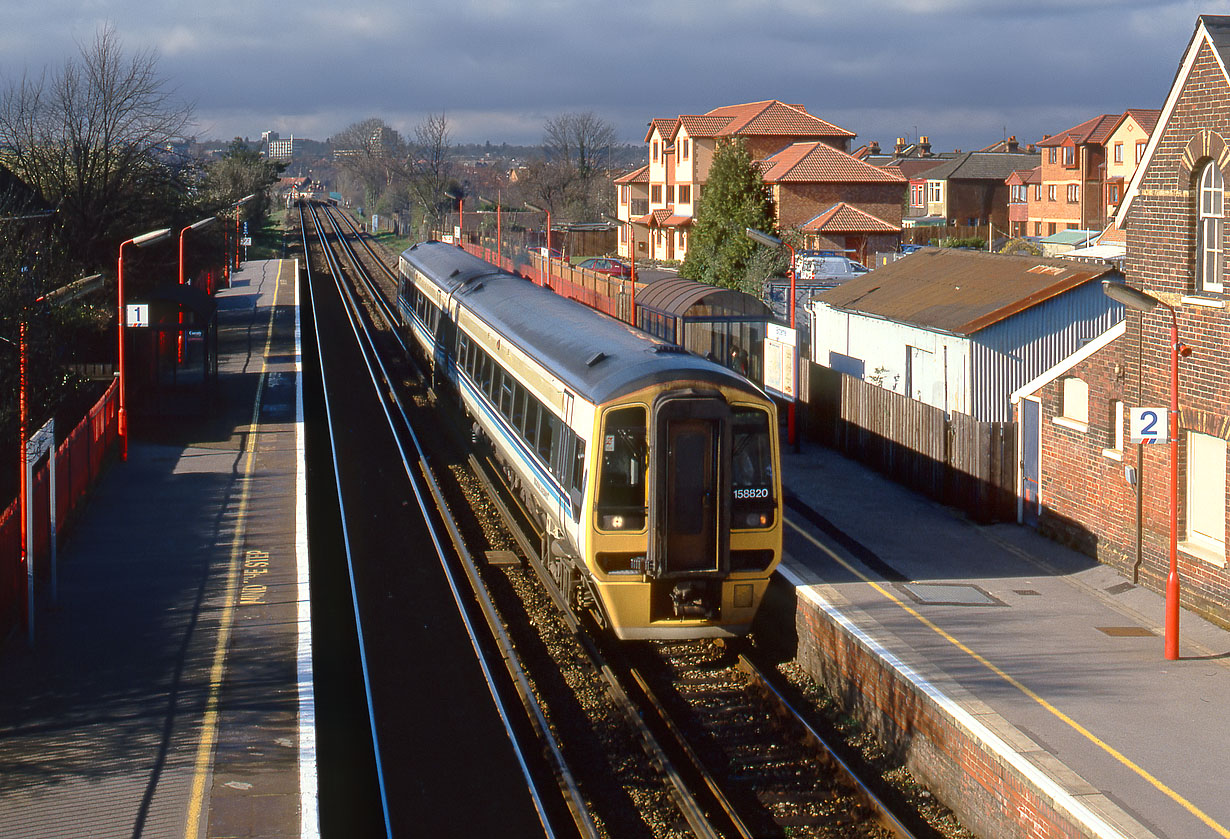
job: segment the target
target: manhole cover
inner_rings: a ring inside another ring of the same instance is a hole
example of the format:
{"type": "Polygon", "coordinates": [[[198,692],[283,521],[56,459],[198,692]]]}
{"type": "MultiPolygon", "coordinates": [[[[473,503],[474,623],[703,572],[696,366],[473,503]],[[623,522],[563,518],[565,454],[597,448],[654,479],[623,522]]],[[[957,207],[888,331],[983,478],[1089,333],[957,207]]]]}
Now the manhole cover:
{"type": "Polygon", "coordinates": [[[1040,596],[1040,592],[1030,589],[1023,589],[1021,590],[1013,590],[1015,594],[1022,596],[1040,596]]]}
{"type": "Polygon", "coordinates": [[[1136,626],[1121,626],[1117,627],[1096,627],[1097,630],[1113,637],[1153,637],[1157,634],[1147,628],[1136,626]]]}
{"type": "Polygon", "coordinates": [[[986,606],[1004,605],[1001,601],[976,586],[968,584],[926,583],[898,584],[898,587],[917,603],[931,605],[986,606]]]}

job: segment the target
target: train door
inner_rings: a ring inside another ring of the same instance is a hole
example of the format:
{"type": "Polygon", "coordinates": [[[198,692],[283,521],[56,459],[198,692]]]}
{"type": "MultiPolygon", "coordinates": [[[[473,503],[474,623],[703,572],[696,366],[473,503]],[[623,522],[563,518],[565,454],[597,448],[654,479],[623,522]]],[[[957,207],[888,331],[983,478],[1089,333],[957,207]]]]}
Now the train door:
{"type": "Polygon", "coordinates": [[[454,319],[456,310],[456,303],[447,297],[444,302],[445,308],[437,311],[437,321],[434,326],[433,368],[438,381],[455,381],[456,328],[454,319]]]}
{"type": "Polygon", "coordinates": [[[725,465],[730,444],[730,409],[719,396],[703,396],[689,392],[663,396],[655,402],[650,444],[654,482],[654,500],[650,512],[649,567],[660,577],[688,574],[722,572],[728,567],[729,542],[730,477],[725,465]]]}

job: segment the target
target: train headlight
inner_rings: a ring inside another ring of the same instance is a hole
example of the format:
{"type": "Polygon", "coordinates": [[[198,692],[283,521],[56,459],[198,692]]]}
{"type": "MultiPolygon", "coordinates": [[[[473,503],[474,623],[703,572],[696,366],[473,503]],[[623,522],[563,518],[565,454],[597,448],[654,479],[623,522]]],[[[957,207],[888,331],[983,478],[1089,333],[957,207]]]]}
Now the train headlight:
{"type": "Polygon", "coordinates": [[[738,516],[735,526],[739,528],[745,528],[749,529],[769,527],[773,521],[773,513],[766,511],[752,511],[738,516]]]}
{"type": "Polygon", "coordinates": [[[609,513],[600,516],[600,528],[607,531],[635,531],[644,528],[645,516],[640,514],[609,513]]]}

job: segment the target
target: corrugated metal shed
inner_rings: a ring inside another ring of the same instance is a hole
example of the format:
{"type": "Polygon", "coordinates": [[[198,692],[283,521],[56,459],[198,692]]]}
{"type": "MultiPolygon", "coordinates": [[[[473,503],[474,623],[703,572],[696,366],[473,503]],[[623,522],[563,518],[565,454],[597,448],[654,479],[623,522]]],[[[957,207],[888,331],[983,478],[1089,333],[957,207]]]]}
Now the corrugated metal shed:
{"type": "Polygon", "coordinates": [[[668,277],[646,285],[637,291],[637,307],[656,310],[666,314],[679,316],[702,314],[690,311],[697,304],[702,304],[709,310],[703,314],[722,315],[754,315],[771,318],[772,314],[768,307],[758,299],[744,293],[677,277],[668,277]]]}
{"type": "Polygon", "coordinates": [[[923,249],[819,295],[818,300],[837,309],[859,312],[958,335],[970,335],[1083,284],[1097,280],[1115,271],[1113,266],[1090,265],[1057,259],[1013,256],[952,249],[923,249]]]}

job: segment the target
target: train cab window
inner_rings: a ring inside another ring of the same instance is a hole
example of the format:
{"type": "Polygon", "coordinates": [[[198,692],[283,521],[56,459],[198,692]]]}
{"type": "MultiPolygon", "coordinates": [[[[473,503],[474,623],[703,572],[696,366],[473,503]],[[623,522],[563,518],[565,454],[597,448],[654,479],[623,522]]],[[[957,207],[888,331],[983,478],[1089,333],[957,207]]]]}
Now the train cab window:
{"type": "Polygon", "coordinates": [[[641,530],[645,523],[646,492],[647,440],[646,410],[642,407],[631,407],[612,411],[606,414],[601,440],[602,453],[596,505],[600,528],[606,530],[641,530]]]}
{"type": "Polygon", "coordinates": [[[774,524],[775,508],[773,462],[768,413],[762,410],[753,408],[736,408],[733,413],[732,430],[731,482],[733,495],[731,511],[733,528],[740,529],[769,527],[774,524]]]}
{"type": "Polygon", "coordinates": [[[585,442],[579,436],[573,435],[573,449],[574,453],[570,496],[572,505],[572,516],[575,521],[579,519],[584,493],[585,480],[586,448],[585,442]]]}

